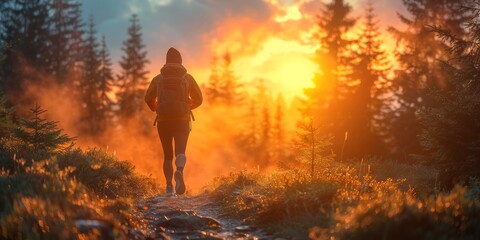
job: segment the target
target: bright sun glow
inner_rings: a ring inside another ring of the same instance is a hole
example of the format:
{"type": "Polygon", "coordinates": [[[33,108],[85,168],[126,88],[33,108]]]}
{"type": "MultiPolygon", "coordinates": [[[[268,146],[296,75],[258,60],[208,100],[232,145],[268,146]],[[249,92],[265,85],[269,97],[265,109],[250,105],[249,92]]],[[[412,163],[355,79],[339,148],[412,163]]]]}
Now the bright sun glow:
{"type": "Polygon", "coordinates": [[[262,79],[269,84],[272,93],[281,92],[288,100],[292,99],[295,95],[301,95],[304,88],[312,86],[311,80],[317,67],[310,58],[315,50],[315,48],[295,41],[289,41],[273,37],[263,42],[261,50],[251,56],[246,56],[238,59],[234,65],[235,72],[242,72],[242,78],[248,82],[262,79]],[[244,69],[249,69],[248,73],[244,69]]]}

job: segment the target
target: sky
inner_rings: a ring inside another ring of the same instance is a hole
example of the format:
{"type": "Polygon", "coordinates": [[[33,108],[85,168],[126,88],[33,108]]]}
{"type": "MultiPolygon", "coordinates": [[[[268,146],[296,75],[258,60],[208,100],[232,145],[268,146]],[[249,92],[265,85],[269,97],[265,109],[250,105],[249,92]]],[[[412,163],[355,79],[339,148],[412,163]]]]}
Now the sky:
{"type": "MultiPolygon", "coordinates": [[[[233,69],[240,82],[247,86],[255,86],[260,79],[264,81],[273,94],[281,93],[287,100],[302,94],[302,89],[311,86],[311,79],[317,67],[311,60],[316,47],[311,41],[316,19],[322,1],[317,0],[117,0],[82,0],[84,20],[92,16],[96,24],[99,37],[104,34],[115,67],[118,71],[118,61],[122,54],[122,42],[126,40],[130,17],[134,13],[138,15],[147,52],[147,57],[150,62],[147,68],[150,72],[150,77],[156,76],[165,62],[165,54],[169,47],[175,47],[182,53],[184,65],[200,84],[207,82],[213,57],[221,55],[229,51],[233,60],[233,69]]],[[[372,0],[379,18],[382,32],[388,27],[399,23],[397,13],[403,11],[401,0],[372,0]]],[[[352,17],[361,18],[367,0],[346,0],[353,8],[352,17]]],[[[391,47],[393,40],[386,33],[384,42],[391,47]]]]}

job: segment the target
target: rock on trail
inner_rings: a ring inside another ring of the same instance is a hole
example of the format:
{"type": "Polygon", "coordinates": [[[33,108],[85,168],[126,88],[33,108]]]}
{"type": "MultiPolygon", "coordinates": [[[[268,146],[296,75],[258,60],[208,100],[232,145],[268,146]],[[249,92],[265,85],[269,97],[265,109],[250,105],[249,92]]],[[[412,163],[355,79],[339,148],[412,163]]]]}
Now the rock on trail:
{"type": "MultiPolygon", "coordinates": [[[[241,221],[227,216],[220,215],[219,206],[213,203],[206,194],[192,196],[173,196],[159,195],[137,202],[137,206],[140,210],[144,219],[149,226],[150,232],[147,239],[273,239],[273,237],[267,235],[253,226],[243,225],[241,221]]],[[[133,238],[146,239],[138,236],[133,238]]]]}

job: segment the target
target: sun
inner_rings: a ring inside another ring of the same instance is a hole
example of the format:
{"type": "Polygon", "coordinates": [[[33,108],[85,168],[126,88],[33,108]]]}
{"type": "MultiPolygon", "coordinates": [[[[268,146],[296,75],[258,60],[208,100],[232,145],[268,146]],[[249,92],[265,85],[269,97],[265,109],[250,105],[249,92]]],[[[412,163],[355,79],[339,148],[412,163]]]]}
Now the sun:
{"type": "Polygon", "coordinates": [[[254,84],[257,80],[262,79],[270,90],[271,94],[275,95],[279,93],[283,95],[287,101],[293,99],[294,97],[302,94],[304,89],[312,86],[312,78],[318,66],[312,61],[311,57],[315,51],[315,47],[303,44],[293,40],[287,40],[275,37],[271,37],[261,42],[261,49],[252,55],[243,56],[236,60],[234,67],[235,72],[241,73],[241,81],[254,84]]]}

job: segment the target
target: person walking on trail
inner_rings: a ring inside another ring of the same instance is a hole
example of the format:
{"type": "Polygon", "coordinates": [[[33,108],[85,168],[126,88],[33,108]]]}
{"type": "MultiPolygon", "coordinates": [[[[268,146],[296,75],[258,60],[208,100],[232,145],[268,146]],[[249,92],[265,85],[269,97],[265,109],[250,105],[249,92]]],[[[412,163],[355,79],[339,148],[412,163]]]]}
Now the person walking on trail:
{"type": "Polygon", "coordinates": [[[179,194],[184,194],[186,190],[183,174],[183,170],[186,163],[186,157],[185,153],[188,137],[191,130],[191,120],[194,119],[191,111],[201,105],[203,100],[202,94],[199,87],[194,78],[190,75],[182,64],[182,58],[180,52],[173,47],[168,50],[166,57],[166,63],[161,69],[160,73],[152,79],[146,93],[145,101],[151,110],[156,112],[157,116],[155,122],[161,142],[164,154],[163,170],[166,180],[166,192],[168,195],[179,194]],[[175,153],[175,160],[176,170],[174,174],[172,164],[175,153]],[[172,181],[173,175],[175,180],[175,192],[173,186],[172,181]],[[172,143],[174,141],[174,150],[172,143]]]}

